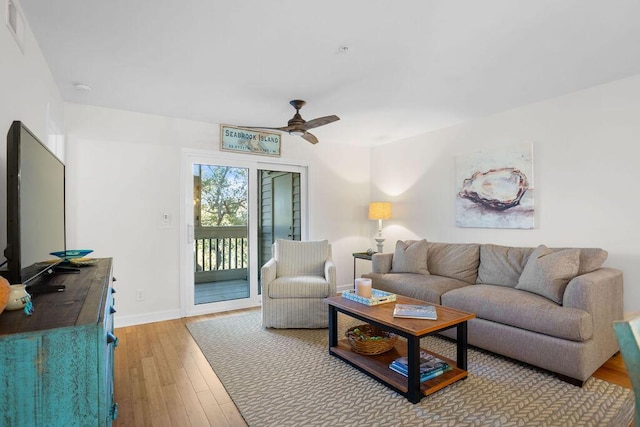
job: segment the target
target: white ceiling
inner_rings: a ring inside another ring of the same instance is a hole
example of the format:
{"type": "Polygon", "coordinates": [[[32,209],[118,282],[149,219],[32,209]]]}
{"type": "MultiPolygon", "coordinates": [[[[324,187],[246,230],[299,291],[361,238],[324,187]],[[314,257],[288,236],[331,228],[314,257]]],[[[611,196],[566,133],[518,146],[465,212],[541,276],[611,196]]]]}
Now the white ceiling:
{"type": "Polygon", "coordinates": [[[284,126],[294,112],[288,101],[303,98],[308,104],[300,111],[306,120],[334,113],[342,120],[311,131],[325,144],[378,145],[640,73],[640,0],[327,0],[321,1],[281,0],[190,0],[186,1],[150,0],[18,0],[66,101],[215,123],[254,126],[284,126]],[[74,82],[86,83],[94,89],[87,93],[74,89],[74,82]]]}

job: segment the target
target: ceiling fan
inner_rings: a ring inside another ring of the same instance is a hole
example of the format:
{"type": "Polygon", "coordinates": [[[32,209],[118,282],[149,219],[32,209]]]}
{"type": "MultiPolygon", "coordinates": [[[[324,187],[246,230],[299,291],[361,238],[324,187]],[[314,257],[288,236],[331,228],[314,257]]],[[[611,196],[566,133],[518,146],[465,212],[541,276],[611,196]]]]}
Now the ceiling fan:
{"type": "Polygon", "coordinates": [[[313,144],[319,143],[317,137],[307,131],[310,129],[325,125],[339,120],[339,117],[335,115],[326,116],[307,121],[302,118],[299,111],[306,103],[304,100],[293,100],[289,103],[297,110],[293,117],[293,118],[288,121],[288,125],[283,127],[259,127],[241,126],[242,128],[249,129],[255,129],[276,130],[288,132],[290,134],[300,136],[313,144]]]}

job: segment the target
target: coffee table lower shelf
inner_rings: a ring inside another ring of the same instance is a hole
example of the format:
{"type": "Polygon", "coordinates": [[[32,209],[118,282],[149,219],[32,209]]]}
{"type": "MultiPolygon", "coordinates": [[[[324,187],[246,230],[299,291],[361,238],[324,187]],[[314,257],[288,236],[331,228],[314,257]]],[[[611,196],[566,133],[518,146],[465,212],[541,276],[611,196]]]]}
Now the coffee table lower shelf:
{"type": "MultiPolygon", "coordinates": [[[[407,346],[406,341],[398,340],[393,349],[379,355],[372,356],[359,354],[352,351],[351,347],[346,339],[342,339],[338,341],[338,345],[330,348],[330,354],[336,356],[398,392],[406,397],[409,393],[408,386],[408,378],[390,369],[389,366],[396,358],[407,355],[407,346]]],[[[452,369],[432,379],[425,381],[420,384],[421,392],[425,397],[455,382],[466,378],[468,374],[466,370],[462,370],[456,366],[456,362],[426,349],[421,348],[421,350],[429,353],[447,362],[452,368],[452,369]]]]}

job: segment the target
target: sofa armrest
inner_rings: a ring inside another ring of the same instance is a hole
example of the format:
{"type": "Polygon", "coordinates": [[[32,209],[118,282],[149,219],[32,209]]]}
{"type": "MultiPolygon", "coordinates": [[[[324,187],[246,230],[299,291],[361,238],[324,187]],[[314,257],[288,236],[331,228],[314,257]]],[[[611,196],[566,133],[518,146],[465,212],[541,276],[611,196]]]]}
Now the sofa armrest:
{"type": "Polygon", "coordinates": [[[336,267],[334,261],[329,257],[325,263],[324,270],[325,279],[329,282],[329,296],[336,295],[336,267]]]}
{"type": "Polygon", "coordinates": [[[263,295],[268,295],[267,290],[270,283],[276,279],[276,275],[277,267],[275,258],[271,258],[270,260],[261,267],[261,291],[263,295]]]}
{"type": "Polygon", "coordinates": [[[392,265],[393,253],[377,253],[372,255],[372,267],[373,273],[383,274],[390,273],[392,265]]]}
{"type": "Polygon", "coordinates": [[[612,326],[614,321],[623,319],[623,276],[620,270],[609,268],[602,268],[576,277],[569,282],[565,291],[563,299],[563,306],[583,310],[591,314],[593,321],[594,335],[602,333],[612,334],[612,326]]]}

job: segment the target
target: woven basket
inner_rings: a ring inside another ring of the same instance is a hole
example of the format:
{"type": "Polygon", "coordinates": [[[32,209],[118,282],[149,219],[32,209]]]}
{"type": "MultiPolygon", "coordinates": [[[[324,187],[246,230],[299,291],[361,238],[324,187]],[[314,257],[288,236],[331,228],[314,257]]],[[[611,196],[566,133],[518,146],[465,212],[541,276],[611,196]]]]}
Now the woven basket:
{"type": "Polygon", "coordinates": [[[352,351],[364,355],[376,355],[391,350],[394,346],[397,339],[397,335],[368,324],[353,327],[347,330],[345,334],[348,341],[351,346],[352,351]],[[376,340],[368,339],[371,337],[382,337],[382,339],[376,340]],[[359,330],[360,334],[358,335],[354,332],[355,328],[359,330]]]}

